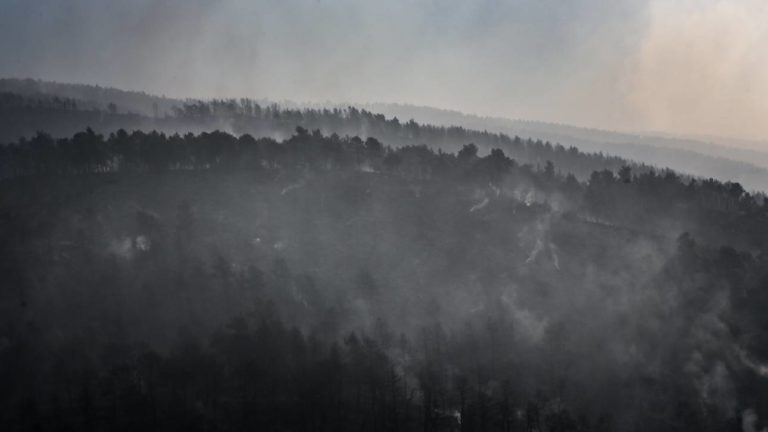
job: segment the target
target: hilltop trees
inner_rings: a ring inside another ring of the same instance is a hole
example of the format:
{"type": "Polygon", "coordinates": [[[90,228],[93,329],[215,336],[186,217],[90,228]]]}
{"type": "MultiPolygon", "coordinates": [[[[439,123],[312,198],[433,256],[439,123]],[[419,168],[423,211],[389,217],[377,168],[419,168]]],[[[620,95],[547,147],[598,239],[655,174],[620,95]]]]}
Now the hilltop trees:
{"type": "MultiPolygon", "coordinates": [[[[0,93],[0,112],[6,120],[0,129],[0,143],[17,140],[21,136],[31,138],[40,129],[44,129],[55,138],[68,137],[88,127],[99,133],[106,134],[119,129],[155,130],[171,136],[177,133],[203,133],[225,128],[239,135],[248,134],[259,137],[286,137],[291,135],[297,126],[307,131],[319,131],[326,135],[359,136],[364,140],[371,139],[372,152],[377,152],[375,142],[394,147],[427,145],[430,149],[455,152],[471,141],[479,153],[486,154],[495,148],[502,149],[509,156],[523,163],[542,166],[549,160],[566,172],[573,173],[584,181],[593,170],[606,169],[616,170],[627,162],[619,158],[598,154],[585,154],[572,147],[566,148],[562,145],[483,131],[470,130],[460,127],[448,127],[420,124],[412,120],[401,122],[396,118],[388,119],[383,115],[352,107],[328,109],[297,109],[283,108],[276,105],[262,106],[249,99],[234,100],[188,101],[170,109],[164,114],[143,114],[109,108],[111,104],[95,105],[85,102],[79,109],[76,101],[64,101],[44,95],[26,96],[0,93]]],[[[164,156],[158,154],[152,162],[162,165],[164,156]]],[[[639,170],[648,169],[637,164],[639,170]]]]}
{"type": "MultiPolygon", "coordinates": [[[[246,134],[238,137],[219,131],[180,135],[137,131],[129,133],[121,129],[105,137],[89,128],[70,137],[55,140],[44,132],[0,148],[0,178],[130,172],[155,172],[201,170],[250,171],[277,169],[321,170],[354,169],[395,171],[412,177],[423,178],[459,171],[496,183],[512,171],[533,173],[536,169],[530,165],[520,165],[500,148],[492,149],[487,156],[479,157],[477,145],[467,143],[454,155],[435,151],[425,146],[388,147],[375,138],[341,137],[335,134],[326,135],[297,126],[294,135],[281,143],[269,138],[256,138],[246,134]]],[[[633,175],[631,167],[625,165],[615,173],[608,169],[592,172],[585,190],[571,174],[564,177],[556,171],[556,164],[547,159],[534,176],[526,175],[541,189],[551,192],[560,188],[572,202],[580,201],[583,192],[586,206],[597,215],[603,215],[643,224],[637,217],[645,206],[662,213],[671,206],[680,211],[702,208],[734,213],[765,214],[764,200],[760,196],[748,194],[740,184],[713,180],[686,179],[670,171],[642,171],[633,175]]]]}

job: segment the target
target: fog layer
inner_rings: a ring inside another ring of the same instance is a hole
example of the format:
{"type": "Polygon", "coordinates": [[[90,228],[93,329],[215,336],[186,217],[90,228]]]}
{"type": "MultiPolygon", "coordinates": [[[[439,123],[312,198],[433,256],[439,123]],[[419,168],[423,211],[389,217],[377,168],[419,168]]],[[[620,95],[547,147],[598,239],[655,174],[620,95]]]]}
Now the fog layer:
{"type": "Polygon", "coordinates": [[[308,101],[395,102],[435,106],[480,114],[551,121],[622,130],[657,130],[764,138],[768,127],[758,120],[766,114],[766,103],[758,97],[766,90],[766,8],[758,1],[612,1],[582,0],[566,2],[524,0],[518,1],[379,2],[287,0],[97,1],[5,0],[0,18],[0,75],[96,83],[178,96],[247,96],[308,101]]]}

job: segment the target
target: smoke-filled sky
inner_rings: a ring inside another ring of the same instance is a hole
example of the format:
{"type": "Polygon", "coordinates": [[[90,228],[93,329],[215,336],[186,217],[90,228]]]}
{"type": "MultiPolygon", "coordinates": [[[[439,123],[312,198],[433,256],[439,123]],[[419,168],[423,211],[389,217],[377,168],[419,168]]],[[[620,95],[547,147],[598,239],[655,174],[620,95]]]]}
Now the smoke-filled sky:
{"type": "Polygon", "coordinates": [[[476,114],[549,121],[620,130],[720,135],[759,139],[768,139],[768,2],[757,0],[387,0],[0,0],[0,76],[41,78],[67,82],[91,83],[176,96],[245,96],[312,102],[400,102],[454,109],[476,114]]]}

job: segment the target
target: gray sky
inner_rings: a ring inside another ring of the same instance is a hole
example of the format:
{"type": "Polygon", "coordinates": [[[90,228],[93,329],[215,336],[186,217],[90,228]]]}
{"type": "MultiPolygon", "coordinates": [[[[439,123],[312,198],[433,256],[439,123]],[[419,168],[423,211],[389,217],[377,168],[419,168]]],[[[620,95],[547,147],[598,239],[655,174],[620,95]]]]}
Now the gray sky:
{"type": "Polygon", "coordinates": [[[67,82],[91,83],[176,96],[245,96],[313,102],[397,102],[436,106],[477,114],[550,121],[611,129],[725,135],[766,140],[768,131],[768,2],[753,0],[379,0],[0,0],[0,76],[41,78],[67,82]]]}

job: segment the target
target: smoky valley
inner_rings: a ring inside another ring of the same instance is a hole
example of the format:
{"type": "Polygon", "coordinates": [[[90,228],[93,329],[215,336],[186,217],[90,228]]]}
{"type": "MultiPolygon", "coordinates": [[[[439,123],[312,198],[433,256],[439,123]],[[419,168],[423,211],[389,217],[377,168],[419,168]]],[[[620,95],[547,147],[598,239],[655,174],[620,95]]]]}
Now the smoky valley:
{"type": "Polygon", "coordinates": [[[465,126],[430,124],[353,106],[294,107],[247,99],[180,100],[101,87],[5,78],[0,85],[0,430],[50,431],[759,431],[768,415],[768,203],[758,186],[662,166],[542,139],[465,126]]]}

